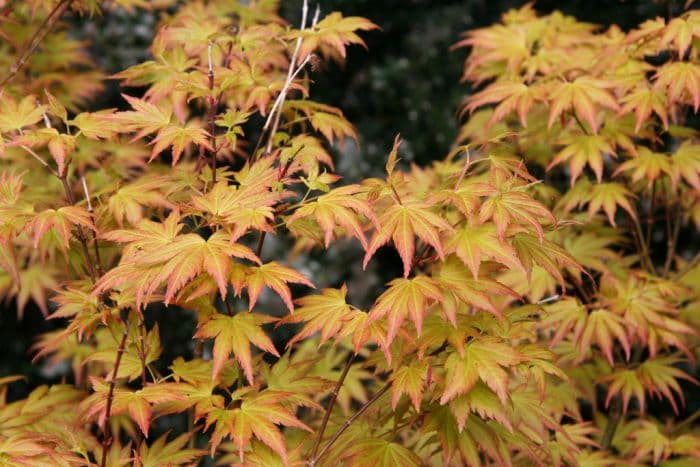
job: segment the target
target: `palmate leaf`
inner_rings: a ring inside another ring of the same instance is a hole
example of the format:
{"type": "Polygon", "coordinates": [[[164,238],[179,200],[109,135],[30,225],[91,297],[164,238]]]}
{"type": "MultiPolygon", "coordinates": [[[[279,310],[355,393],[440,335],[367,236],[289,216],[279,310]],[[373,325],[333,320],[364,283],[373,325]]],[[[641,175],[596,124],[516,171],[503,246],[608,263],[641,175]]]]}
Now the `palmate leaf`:
{"type": "Polygon", "coordinates": [[[400,444],[381,439],[369,438],[355,443],[348,449],[347,453],[350,457],[349,461],[355,465],[370,465],[380,467],[392,467],[396,466],[409,467],[418,467],[424,464],[420,458],[413,452],[400,444]]]}
{"type": "Polygon", "coordinates": [[[225,181],[217,182],[206,195],[192,197],[192,208],[206,214],[210,225],[224,224],[232,229],[231,238],[233,242],[252,229],[269,232],[274,231],[270,223],[275,218],[274,205],[289,195],[289,192],[272,191],[264,178],[256,183],[236,186],[231,186],[225,181]]]}
{"type": "Polygon", "coordinates": [[[695,11],[690,11],[682,16],[671,19],[664,29],[659,42],[659,49],[665,48],[672,44],[675,46],[679,58],[683,58],[690,47],[694,39],[700,38],[700,15],[695,11]]]}
{"type": "Polygon", "coordinates": [[[481,91],[470,96],[464,110],[468,112],[472,112],[476,109],[488,104],[498,104],[489,119],[487,125],[489,127],[494,123],[502,120],[511,112],[516,111],[522,127],[527,127],[527,115],[536,101],[543,99],[544,95],[543,90],[536,86],[529,86],[521,82],[495,82],[481,91]]]}
{"type": "Polygon", "coordinates": [[[301,284],[311,288],[316,288],[307,278],[295,270],[281,265],[274,261],[257,266],[251,266],[246,269],[244,278],[239,281],[235,274],[232,275],[234,290],[239,291],[243,283],[247,286],[249,298],[249,311],[253,309],[264,287],[266,286],[274,290],[282,299],[290,312],[294,311],[291,292],[287,284],[292,283],[301,284]]]}
{"type": "MultiPolygon", "coordinates": [[[[300,428],[307,431],[312,432],[310,428],[296,418],[293,413],[279,403],[288,394],[284,392],[267,390],[260,393],[249,395],[243,395],[240,407],[235,409],[214,408],[207,414],[205,430],[215,423],[211,444],[211,456],[215,453],[224,436],[230,436],[239,450],[239,457],[244,461],[244,452],[254,436],[269,447],[282,458],[286,466],[288,462],[287,451],[285,440],[277,425],[300,428]]],[[[242,397],[234,393],[238,400],[242,397]]]]}
{"type": "Polygon", "coordinates": [[[499,238],[504,238],[507,227],[515,222],[532,228],[540,238],[544,235],[542,224],[556,224],[556,220],[548,209],[541,203],[524,192],[511,190],[511,191],[500,191],[492,195],[482,204],[478,219],[481,224],[491,219],[495,224],[499,238]]]}
{"type": "Polygon", "coordinates": [[[293,313],[282,318],[276,325],[306,322],[301,330],[287,343],[286,347],[290,348],[296,343],[309,337],[320,331],[320,345],[333,338],[339,339],[348,332],[354,332],[359,320],[364,324],[367,314],[346,302],[347,288],[344,284],[340,289],[327,288],[322,290],[320,295],[307,295],[295,301],[298,306],[293,313]]]}
{"type": "Polygon", "coordinates": [[[614,367],[613,350],[615,340],[620,343],[625,353],[626,360],[629,360],[631,352],[631,346],[628,338],[624,320],[620,316],[605,309],[596,309],[589,313],[586,319],[586,323],[581,333],[580,340],[578,343],[579,351],[579,357],[582,361],[593,342],[597,343],[610,365],[614,367]]]}
{"type": "Polygon", "coordinates": [[[435,281],[429,277],[420,275],[410,279],[406,278],[394,279],[389,283],[389,287],[376,301],[369,313],[367,324],[371,324],[375,320],[386,317],[388,324],[387,342],[392,342],[404,320],[409,317],[415,326],[419,337],[421,333],[423,318],[428,308],[433,302],[442,301],[443,297],[440,289],[435,281]]]}
{"type": "Polygon", "coordinates": [[[634,133],[638,133],[644,124],[650,119],[652,112],[656,114],[661,120],[665,129],[668,129],[668,120],[667,99],[665,94],[657,89],[650,88],[647,84],[639,86],[632,92],[624,96],[621,101],[624,104],[620,110],[620,114],[626,114],[634,111],[636,118],[634,133]]]}
{"type": "Polygon", "coordinates": [[[478,226],[466,225],[457,230],[447,243],[446,248],[447,253],[455,253],[471,271],[474,279],[478,278],[482,261],[491,260],[499,263],[509,268],[526,272],[524,267],[518,258],[515,250],[504,238],[499,238],[494,227],[487,223],[478,226]]]}
{"type": "Polygon", "coordinates": [[[571,82],[561,81],[550,93],[548,97],[550,101],[550,111],[548,119],[548,128],[552,127],[557,118],[565,111],[570,110],[587,122],[594,133],[598,133],[597,105],[618,111],[621,109],[608,89],[615,88],[615,82],[586,77],[580,77],[571,82]]]}
{"type": "Polygon", "coordinates": [[[239,313],[233,316],[217,315],[202,325],[196,333],[194,337],[214,338],[212,380],[217,377],[224,363],[232,352],[240,364],[249,383],[254,384],[251,350],[250,345],[254,345],[264,351],[280,357],[272,342],[263,330],[262,325],[275,322],[278,318],[252,313],[239,313]]]}
{"type": "Polygon", "coordinates": [[[292,31],[289,35],[290,38],[302,37],[302,43],[299,54],[300,61],[320,47],[323,52],[323,47],[329,47],[336,51],[343,59],[346,55],[346,46],[352,44],[365,45],[363,40],[354,32],[360,30],[366,31],[376,29],[379,27],[367,19],[360,17],[343,17],[341,13],[333,11],[316,24],[314,28],[297,31],[292,31]]]}
{"type": "Polygon", "coordinates": [[[559,142],[565,146],[554,158],[547,167],[548,170],[561,163],[568,161],[571,174],[571,185],[573,185],[581,173],[586,165],[590,166],[596,176],[599,183],[602,181],[605,155],[616,156],[614,146],[604,136],[598,135],[591,135],[579,133],[564,136],[559,142]]]}
{"type": "Polygon", "coordinates": [[[6,133],[12,131],[19,130],[39,122],[42,118],[42,108],[36,104],[36,96],[27,95],[19,102],[15,100],[7,93],[3,93],[0,97],[0,132],[6,133]]]}
{"type": "Polygon", "coordinates": [[[359,215],[363,215],[372,221],[377,226],[378,221],[368,202],[359,195],[365,192],[364,188],[358,185],[350,185],[333,189],[326,194],[320,196],[314,201],[300,207],[287,220],[287,224],[292,224],[295,220],[313,217],[323,230],[325,234],[325,245],[328,247],[334,235],[334,230],[337,225],[342,226],[349,233],[359,240],[365,249],[368,248],[362,224],[359,215]]]}
{"type": "Polygon", "coordinates": [[[640,147],[636,154],[619,166],[612,175],[614,176],[620,173],[630,173],[630,179],[634,182],[638,182],[642,180],[646,180],[648,189],[662,175],[673,175],[671,168],[671,160],[666,154],[652,151],[645,147],[640,147]]]}
{"type": "Polygon", "coordinates": [[[523,356],[516,351],[512,346],[506,344],[495,338],[485,337],[483,339],[475,340],[465,345],[465,352],[462,357],[456,352],[452,352],[445,363],[446,376],[445,387],[439,403],[444,404],[458,396],[466,393],[473,388],[479,379],[495,392],[502,404],[506,404],[508,396],[508,372],[504,369],[518,364],[523,361],[523,356]]]}
{"type": "Polygon", "coordinates": [[[562,266],[573,270],[584,271],[583,269],[568,252],[550,240],[544,239],[540,239],[530,234],[518,234],[513,238],[512,243],[520,260],[528,274],[528,281],[534,265],[539,265],[555,278],[556,278],[563,288],[565,283],[561,270],[562,266]]]}
{"type": "Polygon", "coordinates": [[[204,455],[206,451],[199,449],[187,448],[186,446],[191,434],[185,433],[168,442],[167,441],[168,434],[163,435],[153,442],[150,446],[146,443],[141,444],[135,456],[134,462],[136,466],[143,467],[159,467],[165,465],[181,465],[193,462],[196,459],[204,455]]]}
{"type": "Polygon", "coordinates": [[[90,213],[84,208],[76,206],[65,206],[58,209],[48,209],[37,214],[33,218],[26,227],[33,237],[34,247],[37,248],[41,240],[49,231],[53,231],[58,237],[62,241],[61,245],[64,250],[68,250],[72,227],[76,226],[80,226],[95,230],[90,213]]]}
{"type": "Polygon", "coordinates": [[[143,178],[122,186],[109,197],[107,207],[109,212],[113,217],[119,227],[122,227],[125,219],[132,225],[138,224],[144,218],[144,208],[149,207],[172,207],[172,205],[160,190],[165,182],[165,178],[153,177],[144,178],[143,178]]]}
{"type": "Polygon", "coordinates": [[[496,280],[485,277],[474,278],[454,256],[449,256],[441,266],[435,278],[443,294],[443,312],[452,325],[456,325],[457,320],[456,316],[459,303],[489,312],[498,318],[503,318],[502,314],[491,299],[491,295],[497,296],[510,297],[517,300],[522,298],[516,292],[496,280]]]}
{"type": "Polygon", "coordinates": [[[693,106],[694,111],[697,112],[700,107],[700,66],[694,63],[688,62],[677,62],[671,61],[658,68],[655,78],[653,89],[661,89],[666,93],[670,102],[683,102],[689,99],[693,106]]]}
{"type": "Polygon", "coordinates": [[[408,277],[413,264],[415,249],[415,236],[422,240],[434,248],[440,258],[444,260],[444,255],[440,233],[449,233],[453,231],[452,225],[430,210],[432,206],[428,203],[416,201],[404,201],[404,204],[394,204],[387,208],[379,217],[379,228],[374,233],[366,252],[362,267],[366,267],[374,253],[382,246],[392,240],[402,260],[404,269],[404,277],[408,277]]]}
{"type": "Polygon", "coordinates": [[[618,206],[625,210],[633,220],[637,218],[636,213],[629,200],[636,197],[630,190],[620,183],[611,182],[609,183],[602,183],[594,184],[588,196],[588,212],[589,220],[596,213],[601,210],[605,212],[611,225],[616,228],[615,216],[618,206]]]}
{"type": "Polygon", "coordinates": [[[671,178],[675,189],[680,180],[683,179],[696,190],[700,190],[700,145],[685,140],[671,157],[671,178]]]}
{"type": "Polygon", "coordinates": [[[429,374],[428,361],[416,361],[403,365],[393,372],[391,376],[391,406],[395,411],[399,401],[404,394],[408,396],[416,411],[420,412],[421,401],[425,384],[429,374]]]}
{"type": "Polygon", "coordinates": [[[222,230],[216,232],[207,239],[193,233],[177,235],[182,226],[178,222],[178,216],[172,215],[164,222],[141,221],[139,229],[115,231],[103,235],[106,239],[127,243],[125,253],[119,265],[106,273],[96,284],[95,292],[100,293],[110,289],[126,285],[134,290],[137,307],[142,306],[162,284],[166,283],[166,292],[163,300],[166,305],[174,298],[178,291],[200,274],[207,273],[217,284],[220,293],[225,299],[233,257],[243,258],[259,263],[257,256],[247,247],[230,242],[229,235],[222,230]]]}
{"type": "MultiPolygon", "coordinates": [[[[141,389],[134,391],[124,388],[114,388],[111,415],[117,415],[121,413],[128,413],[131,419],[135,421],[143,434],[147,439],[153,411],[153,405],[156,404],[186,399],[179,390],[180,386],[178,383],[159,383],[145,386],[141,389]]],[[[80,403],[80,408],[83,417],[87,420],[97,417],[99,426],[103,426],[106,422],[106,411],[109,389],[109,385],[105,380],[91,376],[90,381],[95,392],[80,403]]]]}

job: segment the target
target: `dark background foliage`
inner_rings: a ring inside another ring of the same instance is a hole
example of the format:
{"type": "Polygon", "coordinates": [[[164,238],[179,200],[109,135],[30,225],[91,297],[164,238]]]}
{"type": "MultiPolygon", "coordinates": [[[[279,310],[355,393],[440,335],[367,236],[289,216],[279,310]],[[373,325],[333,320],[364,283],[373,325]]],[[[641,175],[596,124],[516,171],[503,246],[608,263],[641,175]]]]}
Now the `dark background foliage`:
{"type": "MultiPolygon", "coordinates": [[[[367,17],[380,26],[381,30],[364,34],[369,50],[356,47],[350,48],[347,64],[341,67],[330,63],[313,76],[312,96],[315,100],[340,107],[356,126],[360,135],[360,146],[347,145],[343,154],[337,158],[338,172],[351,181],[380,173],[396,133],[401,133],[404,143],[401,154],[404,161],[425,164],[446,154],[455,138],[458,126],[457,112],[461,101],[469,94],[469,87],[458,84],[466,50],[449,51],[450,46],[458,40],[462,31],[492,24],[509,8],[522,6],[525,2],[509,0],[324,0],[320,2],[323,13],[338,10],[347,16],[355,15],[367,17]]],[[[110,74],[149,58],[148,49],[158,18],[149,12],[132,15],[117,11],[101,17],[71,19],[73,30],[91,42],[92,54],[98,65],[110,74]]],[[[321,286],[336,285],[348,281],[351,291],[356,291],[351,300],[359,306],[367,305],[387,278],[395,277],[401,268],[397,255],[389,248],[382,250],[372,262],[368,273],[361,273],[356,244],[340,244],[333,246],[329,252],[301,259],[316,283],[321,286]]],[[[50,371],[39,365],[32,365],[30,348],[38,335],[53,328],[55,323],[45,321],[36,307],[29,305],[21,322],[17,320],[14,303],[8,303],[0,313],[0,375],[23,374],[28,376],[26,386],[13,385],[11,397],[16,397],[32,386],[61,380],[61,368],[50,371]]],[[[623,0],[541,0],[534,5],[543,14],[558,9],[582,20],[606,26],[616,24],[627,30],[642,21],[680,8],[681,1],[623,0]]],[[[154,310],[149,319],[158,318],[165,346],[172,355],[190,350],[181,346],[190,338],[195,320],[183,310],[154,310]]],[[[124,105],[117,82],[110,82],[104,95],[93,104],[94,108],[119,107],[124,105]]],[[[282,0],[282,15],[295,25],[299,21],[301,0],[282,0]]],[[[283,343],[285,329],[275,340],[283,343]]]]}

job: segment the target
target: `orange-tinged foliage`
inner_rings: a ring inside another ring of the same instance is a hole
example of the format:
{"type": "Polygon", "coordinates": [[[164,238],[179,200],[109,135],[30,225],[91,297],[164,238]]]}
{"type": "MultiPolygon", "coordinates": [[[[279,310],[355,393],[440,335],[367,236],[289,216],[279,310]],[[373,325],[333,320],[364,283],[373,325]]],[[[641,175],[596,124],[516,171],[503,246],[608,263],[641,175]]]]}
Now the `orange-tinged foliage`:
{"type": "Polygon", "coordinates": [[[691,9],[667,20],[656,18],[629,32],[582,23],[558,12],[539,17],[531,4],[504,14],[500,24],[468,32],[457,46],[471,48],[462,75],[478,89],[464,102],[466,121],[454,150],[441,161],[403,171],[399,136],[394,139],[382,177],[342,184],[329,149],[360,137],[340,109],[313,100],[309,62],[345,59],[348,45],[365,45],[358,32],[378,29],[369,19],[302,10],[303,25],[287,25],[277,14],[277,2],[116,0],[113,7],[165,9],[151,49],[154,58],[111,77],[132,88],[124,98],[131,110],[83,110],[104,85],[81,44],[63,33],[43,35],[41,28],[65,28],[51,17],[97,13],[105,2],[29,0],[2,11],[0,61],[17,65],[0,92],[0,299],[16,302],[19,316],[33,302],[57,327],[39,338],[32,350],[71,384],[40,385],[23,398],[7,401],[8,387],[22,376],[0,377],[0,461],[13,465],[194,465],[208,455],[221,465],[592,465],[697,463],[700,453],[697,417],[685,408],[698,356],[700,143],[693,125],[700,102],[700,12],[691,9]],[[378,249],[395,249],[403,271],[382,289],[367,279],[368,309],[354,307],[358,281],[332,285],[307,262],[309,250],[346,248],[350,236],[364,248],[363,267],[379,268],[378,249]],[[22,43],[37,30],[56,55],[55,71],[35,64],[22,43]],[[173,356],[169,344],[189,332],[192,351],[173,356]],[[174,307],[194,319],[177,322],[177,335],[170,335],[174,307]],[[676,418],[658,420],[665,406],[676,418]]]}

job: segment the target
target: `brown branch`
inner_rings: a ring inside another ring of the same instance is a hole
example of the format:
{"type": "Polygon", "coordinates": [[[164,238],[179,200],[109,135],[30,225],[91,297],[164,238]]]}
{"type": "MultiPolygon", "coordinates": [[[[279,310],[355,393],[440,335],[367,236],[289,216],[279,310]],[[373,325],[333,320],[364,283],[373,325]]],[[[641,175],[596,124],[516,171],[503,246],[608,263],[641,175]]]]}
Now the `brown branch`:
{"type": "Polygon", "coordinates": [[[387,383],[352,416],[348,419],[338,431],[334,435],[324,447],[317,456],[308,461],[308,466],[314,467],[319,460],[323,457],[330,448],[337,440],[350,426],[358,418],[375,402],[387,392],[391,386],[391,383],[387,383]]]}
{"type": "Polygon", "coordinates": [[[215,120],[216,114],[219,104],[219,97],[214,97],[213,93],[215,76],[212,55],[213,44],[209,42],[208,49],[208,87],[211,95],[207,97],[207,100],[209,105],[208,120],[210,139],[212,148],[210,157],[211,157],[210,163],[212,172],[212,185],[216,184],[217,149],[216,145],[215,126],[215,120]]]}
{"type": "MultiPolygon", "coordinates": [[[[93,229],[92,234],[93,247],[95,256],[95,264],[97,276],[102,276],[103,273],[101,263],[101,256],[98,242],[97,237],[97,232],[93,229]]],[[[85,198],[87,203],[87,207],[93,222],[93,224],[96,224],[96,219],[94,214],[94,210],[92,206],[91,199],[86,180],[84,176],[85,175],[81,175],[81,182],[83,189],[85,198]]]]}
{"type": "Polygon", "coordinates": [[[603,450],[609,449],[613,440],[615,432],[622,416],[622,410],[620,398],[618,394],[613,400],[611,405],[610,412],[600,445],[603,450]]]}
{"type": "Polygon", "coordinates": [[[675,255],[682,222],[681,204],[679,199],[678,204],[679,208],[677,211],[677,215],[675,219],[669,219],[669,221],[675,221],[672,232],[667,241],[668,248],[663,270],[663,277],[667,277],[670,271],[675,255]]]}
{"type": "Polygon", "coordinates": [[[117,351],[117,355],[109,384],[109,387],[105,412],[103,431],[102,448],[102,454],[100,466],[105,467],[107,459],[107,452],[113,441],[112,437],[111,428],[109,421],[114,397],[114,393],[119,367],[125,350],[126,342],[128,335],[128,323],[124,323],[125,325],[124,331],[117,351]]]}
{"type": "MultiPolygon", "coordinates": [[[[77,236],[81,244],[82,250],[85,260],[85,264],[88,270],[88,272],[93,283],[96,281],[95,267],[91,256],[90,255],[86,237],[81,225],[76,225],[77,236]]],[[[63,185],[66,196],[68,201],[71,205],[75,205],[76,202],[71,189],[67,180],[67,174],[58,175],[63,185]]]]}
{"type": "Polygon", "coordinates": [[[61,0],[49,13],[30,39],[23,51],[14,63],[10,66],[9,73],[0,82],[0,89],[16,75],[25,64],[32,53],[34,52],[41,42],[56,24],[70,4],[71,0],[61,0]]]}
{"type": "Polygon", "coordinates": [[[316,456],[322,440],[323,434],[324,433],[332,411],[342,386],[355,358],[355,354],[351,353],[341,374],[334,388],[329,401],[314,444],[310,456],[313,460],[316,456]]]}

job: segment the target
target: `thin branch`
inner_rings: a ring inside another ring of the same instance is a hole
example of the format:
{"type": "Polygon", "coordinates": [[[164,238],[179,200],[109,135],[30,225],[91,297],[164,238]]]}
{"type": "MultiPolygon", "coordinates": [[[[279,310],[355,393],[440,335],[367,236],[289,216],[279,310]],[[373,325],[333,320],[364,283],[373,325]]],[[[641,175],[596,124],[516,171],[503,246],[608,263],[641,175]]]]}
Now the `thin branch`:
{"type": "Polygon", "coordinates": [[[109,421],[114,397],[114,393],[119,367],[125,350],[126,342],[128,335],[128,324],[124,322],[125,326],[121,340],[117,351],[117,355],[109,384],[109,387],[105,412],[103,431],[102,448],[102,454],[100,466],[105,467],[107,459],[107,452],[113,441],[112,437],[111,428],[109,421]]]}
{"type": "MultiPolygon", "coordinates": [[[[92,282],[96,282],[96,278],[95,267],[91,256],[90,255],[86,237],[81,225],[75,225],[77,236],[81,244],[83,254],[85,259],[85,263],[92,282]]],[[[76,202],[69,184],[67,180],[67,174],[59,175],[59,178],[62,182],[67,199],[70,204],[75,206],[76,202]]]]}
{"type": "Polygon", "coordinates": [[[10,66],[9,73],[0,82],[0,89],[14,77],[25,64],[30,56],[36,49],[44,38],[53,28],[70,4],[72,0],[61,0],[49,13],[30,39],[23,51],[14,63],[10,66]]]}
{"type": "Polygon", "coordinates": [[[23,149],[29,153],[31,155],[40,163],[46,168],[48,169],[51,174],[59,178],[60,178],[58,172],[54,169],[42,158],[34,151],[28,146],[24,145],[20,145],[19,147],[23,149]]]}
{"type": "Polygon", "coordinates": [[[216,114],[219,104],[219,97],[213,97],[214,81],[215,78],[212,54],[213,43],[208,43],[208,86],[209,90],[212,95],[208,96],[207,100],[209,104],[209,115],[208,119],[209,127],[209,131],[212,149],[211,150],[211,159],[210,161],[212,173],[212,185],[216,184],[217,149],[216,145],[215,126],[215,120],[216,114]]]}
{"type": "Polygon", "coordinates": [[[310,455],[311,460],[315,458],[321,443],[329,418],[338,396],[341,388],[355,358],[355,354],[351,353],[341,374],[334,388],[327,406],[325,413],[318,431],[317,436],[310,455]]]}
{"type": "MultiPolygon", "coordinates": [[[[97,238],[97,234],[94,230],[92,231],[93,247],[95,256],[96,270],[98,276],[102,276],[103,273],[101,263],[101,258],[99,246],[97,238]]],[[[94,210],[91,202],[91,198],[85,177],[81,174],[81,182],[83,189],[84,195],[87,203],[87,207],[93,222],[93,224],[96,222],[94,214],[94,210]]]]}
{"type": "Polygon", "coordinates": [[[314,467],[319,460],[323,457],[330,448],[337,440],[350,426],[358,418],[375,402],[387,392],[391,386],[391,383],[387,383],[351,417],[349,418],[327,443],[317,456],[308,461],[309,467],[314,467]]]}
{"type": "Polygon", "coordinates": [[[667,245],[668,245],[667,254],[663,270],[663,277],[667,277],[670,271],[673,261],[675,257],[678,240],[682,223],[681,204],[679,200],[678,204],[679,208],[678,207],[676,218],[671,220],[675,222],[671,236],[668,238],[667,245]]]}
{"type": "MultiPolygon", "coordinates": [[[[270,154],[273,139],[278,127],[280,119],[281,109],[292,81],[298,73],[308,61],[309,57],[297,68],[296,63],[302,43],[302,37],[297,38],[287,74],[283,87],[272,106],[252,154],[252,158],[256,159],[256,153],[261,143],[266,132],[271,128],[268,134],[268,138],[265,151],[265,154],[270,154]]],[[[302,17],[300,29],[303,31],[306,27],[308,12],[308,0],[304,0],[302,8],[302,17]]]]}
{"type": "Polygon", "coordinates": [[[618,394],[613,400],[611,404],[610,412],[600,445],[602,450],[608,450],[612,443],[613,438],[622,416],[622,410],[620,398],[618,394]]]}

